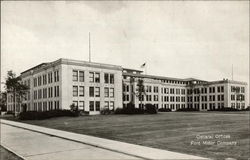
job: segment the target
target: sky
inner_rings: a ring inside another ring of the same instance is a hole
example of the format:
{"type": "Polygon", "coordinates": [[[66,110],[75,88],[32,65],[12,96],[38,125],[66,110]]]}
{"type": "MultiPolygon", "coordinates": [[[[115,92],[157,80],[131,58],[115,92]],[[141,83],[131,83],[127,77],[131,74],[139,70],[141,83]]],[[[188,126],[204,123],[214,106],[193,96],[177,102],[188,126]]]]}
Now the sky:
{"type": "Polygon", "coordinates": [[[249,1],[136,1],[69,1],[1,1],[1,81],[4,81],[8,70],[13,70],[17,75],[21,72],[43,62],[50,62],[61,58],[65,58],[88,61],[89,48],[88,43],[88,34],[91,33],[91,61],[119,65],[128,68],[140,69],[141,65],[146,62],[147,74],[180,78],[187,78],[192,77],[210,81],[219,80],[225,78],[232,79],[232,67],[234,80],[249,82],[249,1]]]}

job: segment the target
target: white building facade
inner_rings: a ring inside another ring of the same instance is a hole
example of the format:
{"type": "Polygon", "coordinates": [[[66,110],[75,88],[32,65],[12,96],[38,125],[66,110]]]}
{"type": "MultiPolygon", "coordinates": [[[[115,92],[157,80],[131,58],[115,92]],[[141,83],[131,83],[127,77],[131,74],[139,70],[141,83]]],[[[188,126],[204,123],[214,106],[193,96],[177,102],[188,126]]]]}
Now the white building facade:
{"type": "Polygon", "coordinates": [[[173,111],[183,108],[191,108],[203,111],[219,109],[227,107],[227,108],[244,109],[247,107],[247,95],[246,91],[247,83],[243,82],[229,80],[225,79],[220,81],[214,81],[210,82],[191,78],[187,79],[182,79],[166,77],[154,76],[141,74],[139,70],[123,69],[123,106],[126,107],[129,103],[133,103],[137,109],[141,107],[141,105],[138,97],[137,88],[138,88],[137,84],[139,79],[142,79],[144,83],[145,91],[143,95],[142,102],[143,106],[148,103],[155,105],[158,109],[161,108],[170,109],[173,111]]]}
{"type": "Polygon", "coordinates": [[[142,108],[145,104],[149,103],[154,105],[158,108],[167,108],[173,111],[183,108],[194,108],[203,111],[218,109],[225,107],[229,107],[239,109],[244,109],[248,103],[246,99],[247,95],[246,91],[247,83],[227,80],[216,81],[210,82],[191,78],[187,79],[182,79],[148,75],[142,74],[142,71],[123,68],[121,66],[65,59],[61,59],[48,63],[43,63],[21,73],[22,83],[26,84],[30,88],[26,95],[19,100],[17,96],[15,103],[12,94],[7,94],[7,111],[21,112],[25,107],[27,111],[43,111],[63,109],[69,110],[72,103],[80,109],[90,115],[99,114],[102,109],[107,108],[111,110],[118,108],[126,107],[130,103],[134,104],[136,108],[142,108]],[[143,80],[145,91],[142,97],[142,105],[138,97],[138,88],[137,84],[139,79],[143,80]]]}
{"type": "MultiPolygon", "coordinates": [[[[27,93],[26,97],[22,100],[22,105],[26,106],[28,111],[44,111],[62,109],[69,109],[72,104],[91,115],[94,114],[99,114],[102,108],[108,108],[113,111],[117,107],[122,107],[122,68],[119,66],[81,61],[78,61],[66,59],[60,59],[50,63],[44,63],[21,73],[22,82],[30,87],[30,89],[27,93]]],[[[8,104],[7,106],[8,110],[14,110],[13,97],[10,93],[8,99],[8,104]]],[[[16,112],[22,111],[22,108],[20,104],[16,104],[16,112]]]]}

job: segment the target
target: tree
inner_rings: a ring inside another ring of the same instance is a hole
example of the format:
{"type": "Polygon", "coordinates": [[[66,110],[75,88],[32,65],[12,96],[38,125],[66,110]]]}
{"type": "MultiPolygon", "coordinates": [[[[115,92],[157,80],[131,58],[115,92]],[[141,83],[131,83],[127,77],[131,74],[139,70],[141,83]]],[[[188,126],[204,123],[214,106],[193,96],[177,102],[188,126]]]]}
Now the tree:
{"type": "Polygon", "coordinates": [[[15,115],[16,109],[16,100],[17,102],[17,103],[21,103],[22,97],[23,99],[26,93],[28,89],[29,91],[29,87],[21,83],[21,77],[16,77],[16,75],[12,70],[7,72],[7,77],[5,85],[6,85],[6,89],[7,93],[9,93],[13,95],[14,112],[15,115]]]}
{"type": "Polygon", "coordinates": [[[139,99],[141,106],[141,107],[143,110],[142,101],[143,96],[145,93],[144,81],[142,79],[138,79],[138,84],[137,82],[138,90],[138,94],[137,95],[139,99]]]}
{"type": "Polygon", "coordinates": [[[5,92],[1,92],[0,95],[0,111],[6,111],[7,109],[6,105],[7,101],[7,93],[5,92]]]}

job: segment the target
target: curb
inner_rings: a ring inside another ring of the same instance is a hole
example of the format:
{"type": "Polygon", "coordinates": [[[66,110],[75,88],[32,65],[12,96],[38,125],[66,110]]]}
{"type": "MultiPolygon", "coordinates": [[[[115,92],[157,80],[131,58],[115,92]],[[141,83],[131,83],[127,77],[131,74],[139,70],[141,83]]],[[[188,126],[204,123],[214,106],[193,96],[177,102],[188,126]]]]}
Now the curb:
{"type": "Polygon", "coordinates": [[[26,160],[26,158],[19,154],[14,151],[2,143],[1,142],[1,146],[10,152],[23,160],[26,160]]]}

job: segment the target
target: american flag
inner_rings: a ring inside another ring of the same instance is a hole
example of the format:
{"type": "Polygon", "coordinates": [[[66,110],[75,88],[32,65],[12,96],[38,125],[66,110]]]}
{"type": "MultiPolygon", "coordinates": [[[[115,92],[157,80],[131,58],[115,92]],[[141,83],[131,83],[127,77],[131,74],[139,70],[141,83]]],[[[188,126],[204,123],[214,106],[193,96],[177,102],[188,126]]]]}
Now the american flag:
{"type": "Polygon", "coordinates": [[[146,62],[144,63],[140,66],[140,68],[144,68],[146,66],[146,62]]]}

